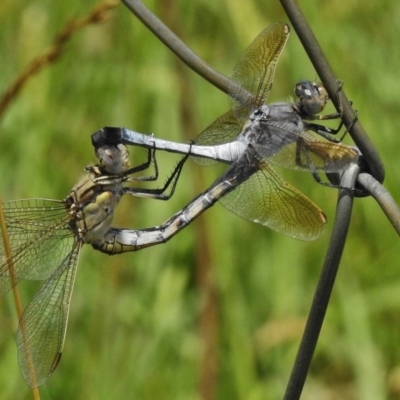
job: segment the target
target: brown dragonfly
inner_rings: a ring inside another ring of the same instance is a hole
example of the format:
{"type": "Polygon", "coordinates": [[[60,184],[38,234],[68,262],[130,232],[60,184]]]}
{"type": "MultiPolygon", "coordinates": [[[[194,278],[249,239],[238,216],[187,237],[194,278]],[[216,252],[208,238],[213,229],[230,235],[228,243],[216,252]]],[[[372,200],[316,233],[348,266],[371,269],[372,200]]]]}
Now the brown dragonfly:
{"type": "Polygon", "coordinates": [[[19,323],[17,334],[18,360],[21,371],[29,386],[37,387],[43,384],[58,365],[61,357],[67,326],[70,303],[81,249],[84,244],[90,244],[94,247],[101,247],[104,243],[106,234],[111,228],[114,212],[122,195],[127,194],[143,197],[166,200],[172,196],[182,168],[187,156],[179,162],[162,189],[149,189],[126,186],[131,181],[151,181],[157,179],[158,171],[153,150],[149,151],[148,161],[130,169],[129,153],[125,145],[102,145],[96,153],[100,163],[86,168],[86,173],[73,188],[64,200],[56,200],[41,198],[34,198],[10,201],[0,204],[5,223],[5,229],[1,228],[7,239],[0,243],[0,296],[4,295],[22,280],[44,281],[43,285],[25,309],[19,323]],[[153,165],[156,172],[150,176],[132,176],[153,165]]]}

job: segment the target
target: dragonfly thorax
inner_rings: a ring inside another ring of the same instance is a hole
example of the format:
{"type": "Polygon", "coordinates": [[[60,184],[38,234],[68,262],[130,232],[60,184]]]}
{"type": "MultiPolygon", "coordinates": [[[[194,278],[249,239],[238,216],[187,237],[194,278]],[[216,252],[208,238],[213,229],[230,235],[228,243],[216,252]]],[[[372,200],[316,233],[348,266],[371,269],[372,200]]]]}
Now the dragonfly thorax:
{"type": "Polygon", "coordinates": [[[290,143],[296,142],[298,138],[305,129],[304,122],[301,117],[292,104],[288,103],[274,103],[269,105],[264,105],[254,110],[250,116],[238,138],[239,140],[252,145],[263,158],[269,158],[280,152],[284,147],[290,143]]]}
{"type": "Polygon", "coordinates": [[[99,193],[100,193],[104,190],[103,186],[96,181],[100,173],[97,166],[91,166],[87,168],[90,172],[82,177],[70,192],[69,197],[74,205],[84,206],[86,204],[94,201],[99,193]]]}
{"type": "Polygon", "coordinates": [[[88,167],[89,172],[74,187],[67,198],[64,202],[69,209],[71,230],[84,242],[92,244],[99,243],[111,226],[114,211],[122,195],[121,190],[123,179],[99,175],[99,166],[95,165],[88,167]]]}
{"type": "Polygon", "coordinates": [[[270,110],[270,106],[265,104],[260,107],[256,108],[251,114],[250,113],[249,120],[254,123],[255,121],[257,124],[264,123],[269,119],[270,110]]]}
{"type": "Polygon", "coordinates": [[[93,202],[86,205],[76,212],[74,222],[77,233],[85,243],[100,245],[104,240],[105,235],[111,226],[113,218],[113,213],[120,199],[119,193],[114,193],[110,191],[105,191],[98,195],[93,202]]]}
{"type": "Polygon", "coordinates": [[[249,143],[254,140],[254,136],[258,136],[258,135],[262,134],[268,121],[270,117],[270,107],[267,105],[263,105],[255,109],[250,115],[248,119],[244,124],[241,132],[238,137],[238,141],[243,141],[249,143]]]}

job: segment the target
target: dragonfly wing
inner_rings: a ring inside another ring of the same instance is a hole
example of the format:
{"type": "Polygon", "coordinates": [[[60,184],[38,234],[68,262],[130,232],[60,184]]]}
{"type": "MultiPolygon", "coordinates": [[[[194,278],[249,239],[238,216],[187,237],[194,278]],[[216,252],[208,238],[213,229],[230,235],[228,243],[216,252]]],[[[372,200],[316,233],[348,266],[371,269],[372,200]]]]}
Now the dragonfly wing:
{"type": "Polygon", "coordinates": [[[277,23],[271,25],[266,28],[259,34],[245,51],[242,57],[234,69],[230,77],[231,83],[229,89],[233,110],[237,109],[242,110],[241,106],[245,105],[247,110],[247,116],[238,116],[239,119],[247,117],[249,109],[254,109],[254,106],[259,106],[265,102],[270,91],[271,91],[276,64],[289,36],[290,29],[288,25],[284,23],[277,23]]]}
{"type": "Polygon", "coordinates": [[[322,139],[318,139],[303,130],[295,131],[292,123],[288,122],[275,125],[271,122],[265,127],[265,131],[259,137],[255,145],[257,151],[263,158],[276,165],[288,168],[309,171],[340,172],[351,163],[356,162],[359,156],[356,150],[350,147],[340,143],[335,143],[322,139]]]}
{"type": "Polygon", "coordinates": [[[285,181],[283,179],[273,166],[263,161],[259,161],[259,171],[251,176],[233,191],[222,198],[220,202],[228,209],[241,217],[266,226],[278,232],[297,239],[306,240],[314,240],[320,236],[326,223],[326,218],[322,210],[300,192],[285,181]]]}
{"type": "MultiPolygon", "coordinates": [[[[237,137],[241,129],[242,123],[236,118],[231,110],[230,110],[219,117],[211,124],[204,130],[202,131],[194,141],[197,145],[215,145],[222,144],[230,142],[237,137]]],[[[216,163],[216,161],[199,157],[194,157],[195,162],[203,166],[208,166],[216,163]]]]}
{"type": "Polygon", "coordinates": [[[3,242],[0,243],[0,296],[4,294],[22,279],[41,280],[47,279],[52,273],[57,265],[57,261],[61,261],[71,249],[71,243],[74,239],[69,226],[69,216],[64,204],[58,200],[35,199],[26,199],[3,203],[8,240],[11,248],[11,258],[7,259],[3,242]],[[10,279],[9,270],[10,263],[13,267],[14,275],[13,283],[10,279]]]}
{"type": "MultiPolygon", "coordinates": [[[[289,33],[289,26],[283,23],[278,23],[270,26],[263,30],[246,50],[244,54],[234,69],[230,77],[231,82],[229,88],[229,93],[232,104],[231,110],[221,116],[209,126],[195,139],[195,143],[201,145],[213,145],[226,143],[231,141],[236,138],[240,131],[244,121],[248,118],[250,110],[264,103],[271,89],[274,74],[277,62],[287,40],[289,33]]],[[[214,163],[213,160],[195,158],[196,162],[202,165],[210,165],[214,163]]]]}
{"type": "Polygon", "coordinates": [[[70,252],[58,266],[57,269],[36,295],[24,312],[20,321],[17,336],[18,358],[21,371],[28,385],[32,387],[37,387],[43,384],[56,367],[60,359],[64,342],[70,303],[81,245],[80,241],[76,240],[70,252]]]}

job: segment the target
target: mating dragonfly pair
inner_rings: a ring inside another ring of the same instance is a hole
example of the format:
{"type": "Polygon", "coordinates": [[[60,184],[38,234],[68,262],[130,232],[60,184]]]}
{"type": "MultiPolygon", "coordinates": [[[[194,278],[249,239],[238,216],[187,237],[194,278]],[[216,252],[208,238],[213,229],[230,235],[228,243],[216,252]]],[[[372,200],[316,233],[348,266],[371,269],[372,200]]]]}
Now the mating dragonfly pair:
{"type": "Polygon", "coordinates": [[[44,284],[23,313],[17,333],[18,357],[21,370],[26,381],[32,387],[41,386],[56,367],[61,356],[65,335],[70,301],[80,250],[84,243],[90,244],[96,249],[109,254],[133,251],[167,241],[218,200],[227,208],[242,217],[298,239],[313,240],[320,236],[327,219],[320,208],[281,177],[274,165],[311,172],[318,181],[320,172],[339,173],[358,158],[358,152],[330,136],[341,129],[333,130],[311,121],[332,118],[340,118],[339,114],[317,116],[324,108],[328,100],[327,93],[321,85],[306,81],[297,84],[295,90],[298,100],[294,103],[264,104],[271,89],[276,64],[289,35],[289,27],[285,24],[274,24],[263,31],[248,48],[232,73],[230,92],[231,109],[206,128],[193,143],[188,145],[159,139],[123,128],[105,128],[93,134],[91,138],[100,164],[87,167],[85,175],[71,191],[65,200],[28,199],[3,203],[10,253],[6,252],[5,244],[0,249],[0,295],[5,294],[22,279],[45,280],[44,284]],[[113,214],[121,197],[125,194],[166,200],[172,196],[183,166],[189,155],[204,166],[219,161],[230,164],[225,173],[204,192],[160,226],[141,230],[117,229],[112,227],[113,214]],[[139,189],[126,185],[135,180],[154,180],[159,175],[154,150],[162,150],[184,154],[162,189],[139,189]],[[148,161],[134,168],[130,168],[127,144],[148,147],[148,161]],[[153,176],[132,176],[152,165],[156,168],[153,176]],[[306,131],[314,131],[327,139],[317,139],[306,131]]]}

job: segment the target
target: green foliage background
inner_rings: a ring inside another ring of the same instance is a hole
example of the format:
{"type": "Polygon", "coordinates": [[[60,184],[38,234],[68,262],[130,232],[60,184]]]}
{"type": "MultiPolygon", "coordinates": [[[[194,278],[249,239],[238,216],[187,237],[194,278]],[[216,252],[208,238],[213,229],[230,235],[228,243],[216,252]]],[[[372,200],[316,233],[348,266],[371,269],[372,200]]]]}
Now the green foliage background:
{"type": "MultiPolygon", "coordinates": [[[[61,363],[41,391],[42,399],[277,399],[282,398],[328,244],[336,202],[336,191],[316,184],[310,175],[284,171],[286,177],[324,209],[329,220],[324,236],[313,243],[299,242],[240,219],[217,205],[165,245],[110,258],[86,246],[82,252],[73,298],[65,347],[61,363]]],[[[188,141],[228,108],[227,97],[185,67],[122,5],[118,6],[109,22],[87,28],[74,36],[61,60],[32,78],[0,122],[0,190],[4,200],[29,197],[64,198],[87,164],[95,162],[89,134],[104,126],[124,126],[171,140],[188,141]]],[[[333,296],[302,399],[400,399],[400,266],[398,237],[373,199],[356,199],[351,227],[333,296]]],[[[371,1],[306,1],[303,9],[321,45],[378,150],[387,168],[386,188],[399,200],[400,169],[398,165],[400,113],[399,72],[400,2],[393,0],[371,1]]],[[[159,17],[177,29],[180,36],[195,52],[223,74],[229,74],[246,46],[266,25],[287,19],[278,1],[195,0],[154,0],[145,2],[159,17]]],[[[70,17],[86,15],[95,1],[3,0],[0,4],[0,91],[4,90],[27,63],[51,44],[52,39],[70,17]]],[[[189,161],[173,199],[167,202],[130,198],[122,200],[114,225],[139,229],[160,224],[208,186],[222,169],[201,169],[189,161]]],[[[0,304],[0,398],[5,399],[26,399],[32,397],[18,370],[13,333],[18,325],[10,294],[0,304]]],[[[290,100],[295,82],[317,77],[293,31],[280,61],[269,101],[290,100]]],[[[163,182],[177,159],[173,154],[158,154],[163,182]]],[[[26,305],[34,292],[24,285],[23,296],[26,305]]]]}

